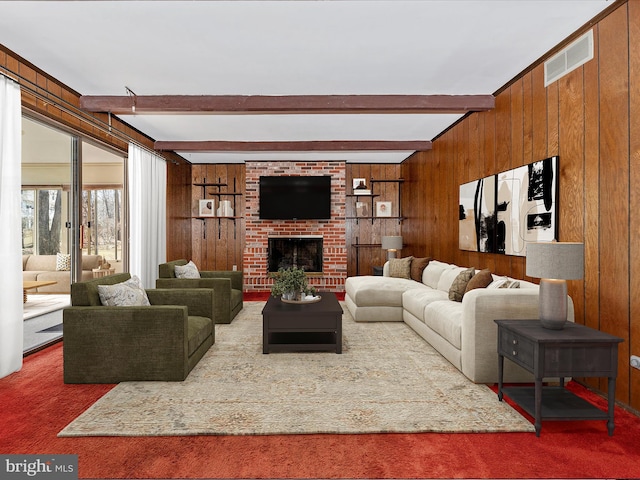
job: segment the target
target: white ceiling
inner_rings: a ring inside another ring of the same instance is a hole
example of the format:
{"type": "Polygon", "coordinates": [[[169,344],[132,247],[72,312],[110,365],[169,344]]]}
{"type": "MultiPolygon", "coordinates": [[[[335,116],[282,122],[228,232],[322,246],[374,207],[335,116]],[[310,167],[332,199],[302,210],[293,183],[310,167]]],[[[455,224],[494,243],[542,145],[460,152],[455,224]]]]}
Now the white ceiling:
{"type": "MultiPolygon", "coordinates": [[[[605,0],[393,0],[255,1],[0,1],[0,43],[83,95],[126,95],[125,85],[138,95],[368,95],[491,94],[613,2],[605,0]]],[[[119,115],[122,119],[156,140],[289,141],[337,140],[432,140],[462,115],[428,114],[182,115],[137,115],[119,115]]],[[[180,154],[193,163],[236,162],[248,160],[344,160],[350,162],[400,162],[413,152],[197,152],[180,154]]]]}

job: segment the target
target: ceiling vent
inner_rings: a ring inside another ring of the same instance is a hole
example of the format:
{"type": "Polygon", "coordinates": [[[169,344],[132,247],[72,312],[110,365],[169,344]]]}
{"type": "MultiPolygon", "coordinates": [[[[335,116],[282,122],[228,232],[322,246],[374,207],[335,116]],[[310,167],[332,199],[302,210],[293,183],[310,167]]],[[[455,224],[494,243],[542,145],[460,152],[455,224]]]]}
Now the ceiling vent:
{"type": "Polygon", "coordinates": [[[589,31],[558,53],[544,63],[545,87],[592,59],[594,54],[593,30],[589,31]]]}

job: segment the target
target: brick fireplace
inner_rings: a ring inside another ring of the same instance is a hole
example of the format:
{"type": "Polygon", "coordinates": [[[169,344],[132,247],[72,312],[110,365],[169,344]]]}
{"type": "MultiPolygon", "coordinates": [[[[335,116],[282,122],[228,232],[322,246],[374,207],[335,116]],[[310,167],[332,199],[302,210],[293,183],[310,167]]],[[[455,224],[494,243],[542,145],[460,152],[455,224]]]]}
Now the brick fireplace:
{"type": "Polygon", "coordinates": [[[344,162],[265,162],[246,162],[246,203],[245,220],[246,228],[243,258],[244,284],[245,291],[269,291],[273,282],[268,276],[269,238],[320,238],[322,242],[322,271],[311,275],[308,282],[319,290],[344,291],[347,267],[345,204],[346,166],[344,162]],[[332,198],[331,220],[260,220],[259,215],[259,177],[269,175],[331,175],[332,198]]]}

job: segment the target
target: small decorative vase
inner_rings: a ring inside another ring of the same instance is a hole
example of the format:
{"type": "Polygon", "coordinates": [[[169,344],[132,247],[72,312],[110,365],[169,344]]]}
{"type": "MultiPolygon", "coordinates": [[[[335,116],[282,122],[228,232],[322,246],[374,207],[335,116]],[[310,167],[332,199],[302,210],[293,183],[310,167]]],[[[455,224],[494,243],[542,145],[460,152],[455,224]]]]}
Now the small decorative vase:
{"type": "Polygon", "coordinates": [[[290,292],[286,292],[282,294],[282,298],[285,300],[294,300],[295,298],[295,292],[291,291],[290,292]]]}

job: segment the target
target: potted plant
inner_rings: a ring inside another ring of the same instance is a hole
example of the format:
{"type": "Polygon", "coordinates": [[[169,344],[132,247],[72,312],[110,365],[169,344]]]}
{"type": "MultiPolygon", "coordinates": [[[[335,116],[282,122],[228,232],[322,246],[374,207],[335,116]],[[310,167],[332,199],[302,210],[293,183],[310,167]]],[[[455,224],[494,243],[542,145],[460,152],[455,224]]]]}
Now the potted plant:
{"type": "Polygon", "coordinates": [[[270,277],[275,279],[271,289],[272,295],[276,296],[280,295],[287,300],[296,300],[300,299],[301,294],[305,294],[316,290],[308,286],[308,281],[304,269],[293,266],[289,268],[280,268],[277,273],[271,273],[270,277]]]}

